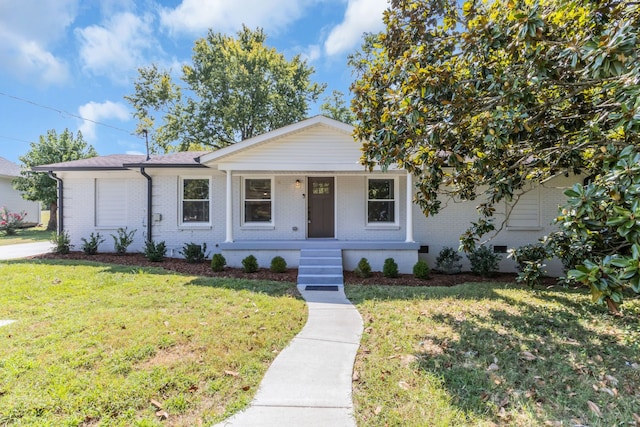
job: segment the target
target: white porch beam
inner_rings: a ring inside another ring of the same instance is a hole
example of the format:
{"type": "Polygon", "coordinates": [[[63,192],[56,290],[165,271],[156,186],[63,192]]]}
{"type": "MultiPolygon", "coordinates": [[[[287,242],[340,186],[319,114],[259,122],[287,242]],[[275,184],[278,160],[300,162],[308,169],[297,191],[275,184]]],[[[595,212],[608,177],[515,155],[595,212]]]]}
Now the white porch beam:
{"type": "Polygon", "coordinates": [[[233,242],[233,223],[232,216],[233,212],[232,205],[232,171],[227,169],[226,174],[226,236],[225,243],[229,243],[233,242]]]}
{"type": "Polygon", "coordinates": [[[411,172],[407,172],[406,189],[406,242],[414,242],[413,231],[413,204],[412,200],[413,196],[413,185],[412,176],[411,172]]]}

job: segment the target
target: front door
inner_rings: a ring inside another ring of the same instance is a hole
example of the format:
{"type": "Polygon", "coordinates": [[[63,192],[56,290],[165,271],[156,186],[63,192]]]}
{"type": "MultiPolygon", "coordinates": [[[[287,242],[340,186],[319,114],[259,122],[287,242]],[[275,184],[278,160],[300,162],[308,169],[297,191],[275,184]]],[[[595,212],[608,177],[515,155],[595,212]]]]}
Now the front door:
{"type": "Polygon", "coordinates": [[[335,235],[335,210],[334,181],[334,177],[308,177],[308,238],[333,238],[335,235]]]}

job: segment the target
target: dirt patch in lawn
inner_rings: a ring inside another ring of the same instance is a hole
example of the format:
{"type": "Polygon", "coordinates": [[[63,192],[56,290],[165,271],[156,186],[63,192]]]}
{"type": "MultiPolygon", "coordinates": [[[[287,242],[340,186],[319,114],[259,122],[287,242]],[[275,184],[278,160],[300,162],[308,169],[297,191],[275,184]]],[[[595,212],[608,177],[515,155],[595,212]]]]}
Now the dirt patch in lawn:
{"type": "MultiPolygon", "coordinates": [[[[32,259],[46,259],[79,260],[131,266],[152,267],[158,267],[183,274],[210,277],[220,277],[297,283],[298,269],[288,269],[283,273],[275,273],[266,268],[260,268],[256,273],[246,273],[240,268],[226,268],[221,272],[211,271],[210,262],[191,264],[180,258],[166,258],[161,262],[150,262],[140,253],[133,253],[122,255],[118,255],[111,253],[101,253],[94,255],[87,255],[82,252],[72,252],[64,255],[50,253],[32,257],[32,259]]],[[[516,274],[512,273],[500,273],[488,278],[478,276],[467,272],[451,275],[436,273],[432,273],[429,279],[423,280],[408,274],[402,274],[397,278],[388,278],[383,276],[381,272],[374,272],[370,278],[361,278],[353,272],[345,271],[344,276],[345,284],[366,285],[411,286],[453,286],[464,283],[473,282],[494,282],[515,283],[516,274]]],[[[544,283],[548,285],[555,284],[555,278],[547,278],[544,283]]]]}

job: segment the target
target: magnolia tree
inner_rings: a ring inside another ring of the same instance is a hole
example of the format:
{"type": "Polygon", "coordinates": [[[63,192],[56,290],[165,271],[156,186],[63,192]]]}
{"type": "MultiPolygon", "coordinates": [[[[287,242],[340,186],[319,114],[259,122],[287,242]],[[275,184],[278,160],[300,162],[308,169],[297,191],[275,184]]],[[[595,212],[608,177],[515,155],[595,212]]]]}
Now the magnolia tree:
{"type": "MultiPolygon", "coordinates": [[[[640,22],[640,3],[627,1],[543,0],[466,1],[462,6],[457,0],[393,0],[384,17],[386,32],[367,36],[361,52],[350,58],[358,77],[352,88],[354,96],[352,106],[356,116],[356,136],[364,141],[362,162],[369,167],[397,164],[414,174],[417,190],[416,201],[428,216],[438,214],[445,196],[478,201],[478,219],[461,237],[461,248],[470,251],[483,236],[497,228],[493,216],[495,204],[513,198],[530,184],[540,183],[562,173],[592,178],[591,184],[575,187],[567,192],[569,205],[559,219],[560,232],[548,237],[547,246],[558,250],[554,253],[537,248],[519,259],[527,262],[529,279],[547,256],[559,256],[566,262],[572,278],[590,286],[597,301],[620,302],[624,288],[638,289],[626,261],[636,259],[637,234],[622,229],[615,221],[636,206],[623,202],[634,197],[624,183],[617,187],[610,205],[595,197],[607,193],[607,181],[632,154],[627,147],[638,146],[640,122],[640,51],[637,38],[640,22]],[[588,228],[590,239],[604,239],[600,251],[588,251],[581,244],[579,234],[588,228]],[[595,219],[601,212],[599,205],[607,212],[606,221],[595,219]]],[[[628,218],[624,227],[640,227],[628,218]]],[[[627,172],[631,184],[636,171],[632,168],[627,172]]]]}

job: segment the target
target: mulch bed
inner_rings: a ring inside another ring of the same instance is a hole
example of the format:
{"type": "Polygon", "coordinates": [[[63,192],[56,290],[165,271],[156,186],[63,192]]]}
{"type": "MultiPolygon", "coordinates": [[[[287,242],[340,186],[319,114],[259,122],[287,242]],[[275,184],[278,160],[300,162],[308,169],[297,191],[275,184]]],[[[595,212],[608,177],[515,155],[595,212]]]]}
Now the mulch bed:
{"type": "MultiPolygon", "coordinates": [[[[166,258],[161,262],[150,262],[140,253],[133,253],[122,255],[118,255],[111,253],[101,253],[94,255],[87,255],[82,252],[72,252],[64,255],[50,253],[34,257],[32,259],[52,259],[89,261],[130,266],[153,267],[158,267],[183,274],[210,277],[224,277],[244,279],[262,280],[297,283],[297,269],[288,269],[283,273],[273,273],[267,268],[261,268],[255,273],[246,273],[240,268],[225,268],[223,272],[213,272],[210,267],[210,263],[190,264],[183,259],[177,258],[166,258]]],[[[489,281],[494,282],[515,283],[516,274],[510,273],[501,273],[489,278],[485,278],[469,273],[464,272],[459,274],[451,275],[441,274],[432,272],[428,280],[417,279],[413,275],[403,274],[396,278],[388,278],[383,276],[381,272],[374,272],[370,278],[362,278],[349,271],[344,271],[344,280],[346,284],[367,285],[412,286],[454,286],[462,283],[475,282],[484,282],[489,281]]],[[[551,285],[555,284],[555,279],[549,278],[545,280],[545,284],[551,285]]]]}

